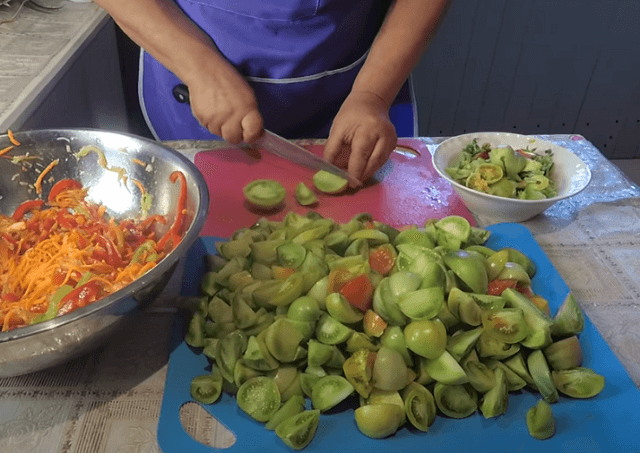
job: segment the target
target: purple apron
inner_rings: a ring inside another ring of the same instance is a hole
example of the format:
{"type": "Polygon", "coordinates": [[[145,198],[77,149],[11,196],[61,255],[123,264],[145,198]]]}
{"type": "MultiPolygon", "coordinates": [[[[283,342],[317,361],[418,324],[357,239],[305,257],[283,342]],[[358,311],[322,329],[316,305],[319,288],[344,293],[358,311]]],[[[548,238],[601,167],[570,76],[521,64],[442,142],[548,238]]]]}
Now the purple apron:
{"type": "MultiPolygon", "coordinates": [[[[327,138],[332,121],[349,92],[388,9],[391,0],[175,0],[180,8],[211,37],[220,51],[248,81],[254,90],[265,128],[288,138],[327,138]]],[[[190,106],[180,95],[174,95],[174,88],[184,83],[147,53],[142,50],[140,59],[139,95],[143,113],[152,132],[158,140],[199,139],[219,139],[202,127],[192,114],[190,106]]],[[[415,104],[409,84],[405,84],[395,103],[406,105],[415,104]]],[[[406,120],[406,111],[392,109],[392,116],[404,115],[406,120]]],[[[410,123],[411,135],[415,135],[415,114],[410,123]]],[[[398,136],[408,136],[398,130],[398,136]]]]}

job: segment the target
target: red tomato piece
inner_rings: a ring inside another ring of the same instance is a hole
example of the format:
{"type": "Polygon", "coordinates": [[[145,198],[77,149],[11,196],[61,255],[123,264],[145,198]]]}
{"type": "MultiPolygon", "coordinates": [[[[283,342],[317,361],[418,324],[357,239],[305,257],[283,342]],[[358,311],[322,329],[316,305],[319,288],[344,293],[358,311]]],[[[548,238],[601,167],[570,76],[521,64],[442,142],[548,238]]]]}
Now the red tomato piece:
{"type": "Polygon", "coordinates": [[[517,287],[518,281],[511,279],[496,279],[488,283],[488,295],[495,295],[500,296],[505,289],[509,288],[514,289],[517,287]]]}
{"type": "Polygon", "coordinates": [[[392,245],[388,244],[379,247],[371,251],[369,255],[369,263],[371,268],[384,276],[386,276],[394,267],[397,255],[392,245]]]}
{"type": "Polygon", "coordinates": [[[340,294],[345,297],[350,304],[355,307],[364,312],[371,308],[374,290],[371,282],[367,274],[362,274],[345,283],[339,291],[340,294]]]}

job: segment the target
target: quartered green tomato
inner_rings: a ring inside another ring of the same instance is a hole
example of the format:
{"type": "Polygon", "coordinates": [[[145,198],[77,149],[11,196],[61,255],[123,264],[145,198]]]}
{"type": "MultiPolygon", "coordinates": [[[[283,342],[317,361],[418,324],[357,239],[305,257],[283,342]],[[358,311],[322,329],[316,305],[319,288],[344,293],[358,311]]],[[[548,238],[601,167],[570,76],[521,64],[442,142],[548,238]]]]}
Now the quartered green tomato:
{"type": "Polygon", "coordinates": [[[526,422],[529,433],[533,438],[541,440],[547,439],[551,437],[555,434],[555,421],[551,406],[543,400],[538,400],[537,404],[529,409],[526,414],[526,422]]]}
{"type": "Polygon", "coordinates": [[[470,252],[463,250],[458,250],[450,252],[443,257],[446,266],[453,271],[457,278],[467,286],[473,293],[486,294],[488,286],[488,278],[483,256],[478,253],[470,252]]]}
{"type": "Polygon", "coordinates": [[[439,410],[447,416],[453,418],[464,418],[473,414],[478,408],[478,398],[477,393],[472,387],[463,385],[448,385],[440,383],[436,383],[434,390],[434,399],[439,410]]]}
{"type": "Polygon", "coordinates": [[[306,447],[312,440],[317,430],[319,423],[320,410],[305,410],[287,419],[278,425],[275,431],[278,437],[288,446],[296,450],[300,450],[306,447]]]}
{"type": "Polygon", "coordinates": [[[248,380],[239,387],[236,397],[238,406],[246,413],[256,420],[262,422],[266,422],[280,409],[281,397],[277,386],[273,379],[264,376],[260,376],[248,380]]]}
{"type": "Polygon", "coordinates": [[[216,363],[223,377],[229,382],[234,382],[234,372],[236,361],[240,359],[245,352],[248,342],[246,335],[241,330],[237,330],[226,335],[221,339],[218,342],[216,346],[216,363]]]}
{"type": "Polygon", "coordinates": [[[280,408],[269,420],[264,427],[269,430],[275,430],[280,423],[291,417],[304,411],[305,407],[305,401],[303,395],[294,395],[285,402],[280,408]]]}
{"type": "Polygon", "coordinates": [[[324,193],[331,194],[338,194],[342,192],[347,188],[348,184],[347,180],[339,176],[333,174],[324,170],[321,170],[314,174],[313,179],[314,184],[317,189],[324,193]]]}
{"type": "Polygon", "coordinates": [[[530,353],[527,358],[528,369],[537,389],[540,393],[545,401],[549,403],[553,403],[557,402],[559,398],[557,389],[547,362],[542,351],[538,349],[530,353]]]}
{"type": "Polygon", "coordinates": [[[353,353],[344,363],[342,367],[346,378],[353,386],[359,395],[366,398],[370,395],[373,389],[372,379],[373,365],[375,358],[375,353],[364,348],[353,353]]]}
{"type": "Polygon", "coordinates": [[[570,337],[559,340],[546,347],[543,351],[546,358],[550,366],[554,370],[566,370],[578,367],[582,365],[583,358],[582,349],[577,335],[575,335],[570,337]]]}
{"type": "Polygon", "coordinates": [[[304,246],[291,242],[285,242],[277,247],[276,250],[278,259],[278,263],[282,266],[296,269],[301,265],[305,258],[307,251],[304,246]]]}
{"type": "Polygon", "coordinates": [[[323,343],[331,345],[335,345],[346,342],[353,332],[353,329],[343,324],[328,314],[323,314],[316,324],[316,338],[323,343]]]}
{"type": "Polygon", "coordinates": [[[243,359],[248,366],[256,370],[265,371],[275,370],[279,365],[279,363],[269,351],[264,342],[264,337],[267,331],[263,331],[257,336],[253,336],[249,337],[246,350],[243,356],[243,359]]]}
{"type": "Polygon", "coordinates": [[[484,328],[481,326],[469,330],[461,329],[448,336],[446,349],[452,356],[455,360],[460,361],[462,358],[467,356],[473,349],[484,328]]]}
{"type": "Polygon", "coordinates": [[[600,393],[603,389],[605,384],[605,380],[604,376],[598,374],[589,368],[582,367],[579,367],[568,370],[552,371],[552,376],[553,382],[558,390],[565,395],[575,398],[590,398],[600,393]]]}
{"type": "Polygon", "coordinates": [[[436,409],[435,400],[432,394],[427,388],[420,384],[413,382],[403,390],[402,395],[404,402],[404,407],[406,415],[412,425],[421,431],[426,432],[434,421],[436,416],[436,409]]]}
{"type": "Polygon", "coordinates": [[[318,201],[316,196],[311,189],[310,189],[301,181],[296,187],[295,192],[295,196],[298,203],[303,206],[308,206],[313,204],[318,201]]]}
{"type": "Polygon", "coordinates": [[[493,418],[505,413],[507,409],[509,396],[507,382],[505,372],[499,368],[495,370],[495,385],[483,395],[482,401],[480,407],[481,412],[485,418],[493,418]]]}
{"type": "Polygon", "coordinates": [[[396,351],[402,356],[407,366],[413,366],[413,359],[408,349],[403,328],[399,326],[388,326],[380,338],[380,344],[396,351]]]}
{"type": "Polygon", "coordinates": [[[265,343],[270,353],[279,361],[283,363],[288,363],[293,361],[297,358],[303,336],[287,318],[278,318],[266,329],[265,338],[265,343]]]}
{"type": "Polygon", "coordinates": [[[344,377],[340,375],[329,375],[321,378],[313,385],[311,399],[313,407],[319,411],[324,412],[334,407],[343,401],[353,393],[355,389],[351,383],[344,377]]]}
{"type": "Polygon", "coordinates": [[[492,336],[485,332],[483,332],[479,337],[476,343],[476,348],[477,352],[481,358],[487,358],[501,360],[512,356],[520,350],[520,343],[513,343],[511,344],[498,340],[492,336]]]}
{"type": "Polygon", "coordinates": [[[504,267],[497,277],[498,280],[516,280],[523,285],[528,286],[532,283],[531,282],[529,275],[525,269],[520,264],[513,262],[506,262],[504,267]]]}
{"type": "Polygon", "coordinates": [[[353,305],[348,302],[347,298],[340,293],[332,293],[327,296],[325,302],[326,310],[331,316],[341,323],[352,324],[362,320],[364,316],[363,312],[354,307],[353,305]]]}
{"type": "Polygon", "coordinates": [[[320,306],[314,298],[307,296],[301,296],[293,301],[288,307],[287,316],[290,319],[295,321],[316,322],[322,313],[320,309],[320,306]]]}
{"type": "Polygon", "coordinates": [[[396,432],[405,416],[405,412],[403,408],[395,404],[387,403],[379,403],[365,405],[358,408],[354,411],[355,420],[359,430],[368,437],[378,439],[388,437],[396,432]]]}
{"type": "Polygon", "coordinates": [[[398,303],[401,311],[408,317],[413,320],[426,320],[431,319],[438,315],[444,303],[444,288],[439,285],[434,287],[420,289],[406,293],[400,296],[398,303]]]}
{"type": "Polygon", "coordinates": [[[223,379],[218,369],[214,367],[210,374],[198,376],[192,379],[190,386],[190,394],[196,401],[205,404],[210,404],[215,402],[220,397],[222,390],[222,383],[223,379]]]}
{"type": "Polygon", "coordinates": [[[302,295],[304,284],[303,276],[299,273],[295,273],[284,280],[269,280],[264,282],[263,285],[254,290],[253,295],[253,299],[261,306],[269,307],[270,306],[283,306],[289,304],[302,295]]]}
{"type": "Polygon", "coordinates": [[[484,311],[482,315],[482,323],[487,334],[502,342],[510,344],[514,343],[518,343],[524,339],[528,334],[528,327],[525,322],[522,310],[518,308],[503,308],[489,311],[484,311]]]}
{"type": "Polygon", "coordinates": [[[430,359],[434,359],[440,356],[445,350],[447,342],[447,334],[445,326],[440,320],[436,319],[432,320],[427,320],[413,321],[404,327],[404,336],[407,347],[413,352],[418,355],[430,359]]]}

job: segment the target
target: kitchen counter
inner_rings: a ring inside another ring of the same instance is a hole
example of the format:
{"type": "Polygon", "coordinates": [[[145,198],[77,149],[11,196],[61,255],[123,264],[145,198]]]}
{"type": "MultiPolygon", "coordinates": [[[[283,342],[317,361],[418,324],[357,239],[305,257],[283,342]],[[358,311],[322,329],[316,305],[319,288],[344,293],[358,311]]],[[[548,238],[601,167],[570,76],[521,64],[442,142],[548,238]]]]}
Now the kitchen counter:
{"type": "MultiPolygon", "coordinates": [[[[179,283],[175,278],[169,286],[173,289],[132,321],[135,327],[115,337],[104,347],[86,356],[54,369],[20,377],[0,379],[0,449],[4,453],[156,452],[160,450],[155,440],[166,378],[175,289],[179,283]]],[[[587,140],[580,136],[556,135],[540,137],[569,148],[583,159],[593,172],[592,181],[585,191],[552,207],[532,220],[523,223],[532,233],[575,296],[586,314],[624,366],[636,385],[640,387],[640,188],[632,183],[587,140]]],[[[233,443],[233,437],[195,405],[186,405],[181,419],[187,431],[202,442],[222,448],[233,443]]],[[[220,142],[179,141],[165,143],[193,159],[197,151],[223,146],[220,142]]],[[[443,138],[421,138],[432,152],[443,138]]],[[[491,225],[491,219],[477,218],[479,226],[491,225]]]]}
{"type": "MultiPolygon", "coordinates": [[[[0,131],[53,128],[73,128],[86,127],[101,128],[128,132],[127,113],[121,76],[114,24],[106,12],[92,1],[84,3],[64,1],[61,8],[46,12],[38,11],[25,6],[20,9],[15,20],[0,24],[0,131]]],[[[0,5],[0,21],[9,20],[16,12],[20,2],[12,1],[10,7],[0,5]]]]}

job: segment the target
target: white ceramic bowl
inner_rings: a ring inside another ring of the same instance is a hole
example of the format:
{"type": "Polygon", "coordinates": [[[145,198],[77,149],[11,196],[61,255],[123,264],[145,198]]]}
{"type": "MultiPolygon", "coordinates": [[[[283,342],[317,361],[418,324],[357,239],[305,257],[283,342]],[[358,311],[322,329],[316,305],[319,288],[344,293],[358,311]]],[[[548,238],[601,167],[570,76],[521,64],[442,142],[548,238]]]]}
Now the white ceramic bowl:
{"type": "Polygon", "coordinates": [[[580,158],[566,149],[551,142],[534,137],[511,133],[493,132],[478,132],[452,137],[442,142],[437,148],[432,157],[434,168],[441,176],[450,182],[467,207],[473,214],[499,222],[521,222],[529,219],[537,215],[557,202],[577,194],[586,188],[591,179],[591,171],[580,158]],[[445,171],[448,166],[475,137],[480,146],[487,142],[493,147],[501,145],[510,145],[513,149],[524,148],[534,149],[539,152],[549,149],[553,151],[554,171],[552,177],[556,182],[558,190],[558,196],[542,200],[524,200],[507,198],[488,194],[471,189],[453,180],[445,171]]]}

